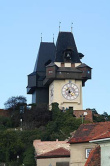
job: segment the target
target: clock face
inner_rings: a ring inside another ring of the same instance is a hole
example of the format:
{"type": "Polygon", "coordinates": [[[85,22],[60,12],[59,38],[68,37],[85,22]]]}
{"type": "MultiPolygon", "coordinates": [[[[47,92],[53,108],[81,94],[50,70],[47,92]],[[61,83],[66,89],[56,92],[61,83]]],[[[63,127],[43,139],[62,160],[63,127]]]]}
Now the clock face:
{"type": "Polygon", "coordinates": [[[68,83],[64,85],[62,89],[62,94],[65,99],[70,100],[74,100],[78,97],[79,93],[79,89],[78,88],[75,84],[71,83],[68,83]]]}

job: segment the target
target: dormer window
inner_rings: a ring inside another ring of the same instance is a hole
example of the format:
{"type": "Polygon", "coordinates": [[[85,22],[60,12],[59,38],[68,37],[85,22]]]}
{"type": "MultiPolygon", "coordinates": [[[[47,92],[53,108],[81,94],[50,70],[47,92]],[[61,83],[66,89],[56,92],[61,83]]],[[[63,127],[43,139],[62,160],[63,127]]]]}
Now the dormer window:
{"type": "Polygon", "coordinates": [[[49,70],[48,73],[51,74],[54,72],[51,70],[49,70]]]}
{"type": "Polygon", "coordinates": [[[71,62],[72,56],[72,50],[70,49],[66,49],[63,53],[64,58],[64,62],[71,62]]]}
{"type": "Polygon", "coordinates": [[[70,61],[71,59],[71,54],[68,52],[66,52],[64,58],[66,61],[70,61]]]}
{"type": "Polygon", "coordinates": [[[71,59],[71,56],[68,52],[66,56],[68,59],[71,59]]]}

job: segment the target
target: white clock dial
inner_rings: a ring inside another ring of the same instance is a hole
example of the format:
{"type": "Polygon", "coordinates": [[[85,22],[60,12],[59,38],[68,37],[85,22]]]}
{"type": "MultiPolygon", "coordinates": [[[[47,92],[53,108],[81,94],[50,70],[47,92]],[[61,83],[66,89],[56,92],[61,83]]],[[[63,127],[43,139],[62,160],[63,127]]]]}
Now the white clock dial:
{"type": "Polygon", "coordinates": [[[70,100],[74,100],[78,97],[79,93],[79,89],[78,88],[75,84],[71,83],[68,83],[64,85],[62,89],[62,94],[65,99],[70,100]]]}

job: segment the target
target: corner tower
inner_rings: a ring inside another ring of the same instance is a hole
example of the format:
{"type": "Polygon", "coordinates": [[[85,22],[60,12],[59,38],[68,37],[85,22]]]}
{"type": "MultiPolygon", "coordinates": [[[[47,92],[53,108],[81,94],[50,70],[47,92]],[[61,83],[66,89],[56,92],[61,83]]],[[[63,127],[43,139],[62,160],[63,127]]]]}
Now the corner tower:
{"type": "Polygon", "coordinates": [[[32,103],[36,103],[39,104],[44,103],[48,104],[49,100],[49,88],[48,86],[44,86],[43,83],[44,78],[45,80],[46,72],[46,66],[50,63],[54,61],[55,55],[55,44],[50,42],[41,42],[40,45],[34,69],[32,73],[28,75],[28,79],[27,94],[32,94],[32,103]]]}

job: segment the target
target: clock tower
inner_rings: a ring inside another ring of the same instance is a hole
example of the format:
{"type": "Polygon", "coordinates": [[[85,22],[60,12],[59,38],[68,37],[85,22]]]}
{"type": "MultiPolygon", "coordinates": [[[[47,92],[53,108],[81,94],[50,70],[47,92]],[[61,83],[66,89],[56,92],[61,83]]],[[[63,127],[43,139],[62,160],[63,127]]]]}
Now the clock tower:
{"type": "MultiPolygon", "coordinates": [[[[39,59],[37,61],[37,66],[39,65],[41,69],[42,71],[42,67],[44,70],[43,75],[40,76],[41,72],[35,71],[30,75],[37,75],[37,77],[35,81],[34,91],[31,89],[34,87],[29,87],[30,85],[28,84],[28,88],[31,88],[29,92],[33,92],[37,99],[38,98],[43,98],[43,101],[47,102],[51,108],[52,103],[56,102],[60,104],[59,105],[60,109],[64,110],[67,108],[72,107],[74,111],[75,110],[82,110],[83,108],[82,95],[82,87],[85,86],[85,82],[89,79],[91,79],[91,67],[81,62],[81,59],[85,56],[81,53],[78,53],[74,38],[72,33],[70,32],[59,32],[58,38],[56,43],[56,47],[55,44],[53,48],[54,48],[53,52],[51,49],[52,54],[47,55],[46,60],[46,62],[42,62],[46,59],[43,55],[42,58],[41,65],[39,59]],[[42,87],[39,87],[37,83],[38,83],[39,77],[40,77],[42,81],[40,85],[42,87]],[[46,93],[47,98],[44,98],[44,97],[46,93]],[[42,89],[43,91],[43,93],[42,94],[42,89]],[[47,90],[48,91],[45,91],[43,90],[47,90]],[[39,64],[38,63],[39,60],[39,64]]],[[[31,78],[30,83],[32,83],[32,78],[29,76],[28,80],[29,79],[31,78]]],[[[36,103],[38,103],[36,99],[36,103]]],[[[41,101],[38,102],[42,103],[41,101]]]]}

